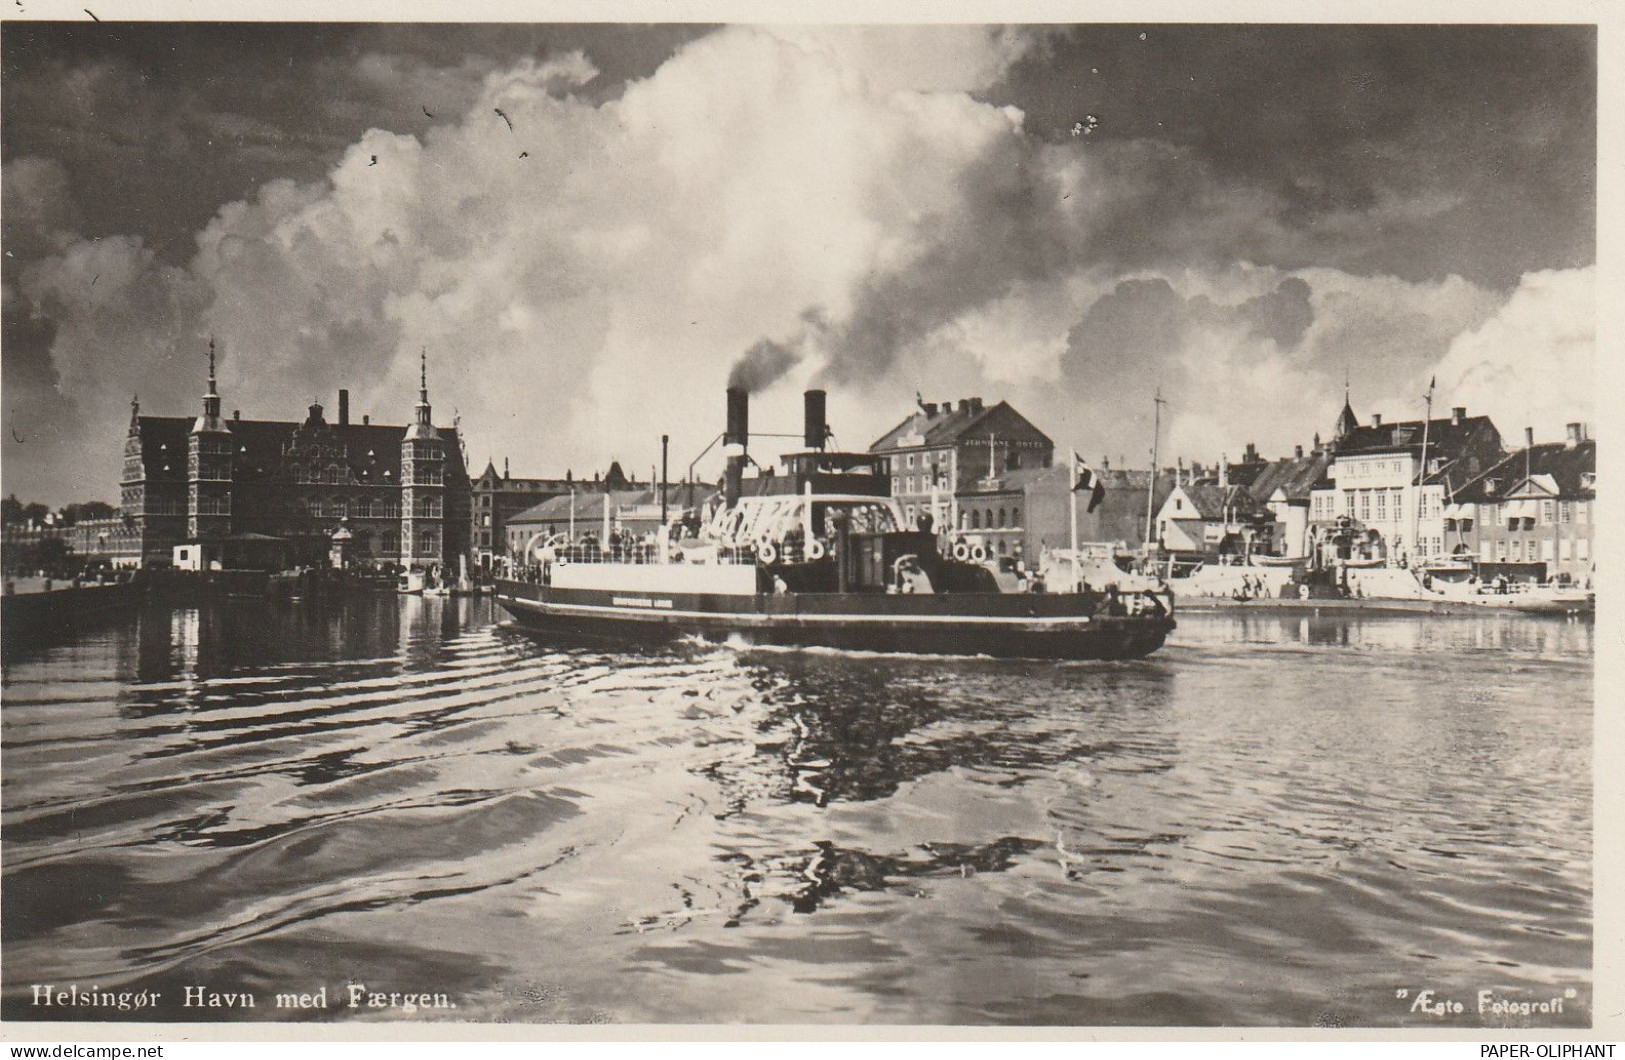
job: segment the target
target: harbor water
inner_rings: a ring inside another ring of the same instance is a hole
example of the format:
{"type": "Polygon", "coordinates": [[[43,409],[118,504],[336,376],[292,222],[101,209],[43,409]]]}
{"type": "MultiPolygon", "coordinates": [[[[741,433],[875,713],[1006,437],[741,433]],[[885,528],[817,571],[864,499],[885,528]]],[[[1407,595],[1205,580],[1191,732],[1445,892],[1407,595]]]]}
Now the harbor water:
{"type": "Polygon", "coordinates": [[[1593,626],[1571,618],[1218,612],[1186,615],[1166,648],[1141,662],[1060,664],[763,650],[692,643],[635,651],[546,645],[512,628],[489,601],[377,597],[334,603],[227,600],[197,608],[147,607],[79,631],[71,641],[8,653],[3,683],[4,1015],[12,1019],[256,1020],[1409,1027],[1589,1026],[1591,1019],[1593,626]]]}

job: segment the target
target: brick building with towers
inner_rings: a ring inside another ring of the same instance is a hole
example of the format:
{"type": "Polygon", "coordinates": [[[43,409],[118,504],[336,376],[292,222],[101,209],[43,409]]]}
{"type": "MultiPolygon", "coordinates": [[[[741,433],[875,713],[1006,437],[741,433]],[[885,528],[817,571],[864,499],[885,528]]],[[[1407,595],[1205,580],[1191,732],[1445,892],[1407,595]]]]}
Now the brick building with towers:
{"type": "Polygon", "coordinates": [[[227,566],[326,564],[335,533],[348,531],[347,557],[353,560],[421,569],[443,566],[454,570],[469,548],[471,489],[458,428],[434,426],[428,395],[426,355],[420,366],[420,388],[412,423],[406,426],[373,424],[368,416],[351,423],[348,390],[339,390],[337,423],[326,420],[322,403],[313,401],[303,422],[244,420],[237,411],[225,418],[216,382],[214,348],[211,341],[208,383],[201,414],[195,417],[144,416],[134,400],[124,450],[120,505],[135,546],[128,551],[143,566],[171,562],[176,545],[203,544],[227,566]]]}

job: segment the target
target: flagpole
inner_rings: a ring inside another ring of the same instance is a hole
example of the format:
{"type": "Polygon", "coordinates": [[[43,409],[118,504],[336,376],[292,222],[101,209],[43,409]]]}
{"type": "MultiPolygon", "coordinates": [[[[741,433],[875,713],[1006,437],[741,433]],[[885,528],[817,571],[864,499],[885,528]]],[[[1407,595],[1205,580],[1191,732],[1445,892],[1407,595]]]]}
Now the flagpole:
{"type": "Polygon", "coordinates": [[[1070,459],[1069,466],[1069,483],[1070,487],[1068,491],[1070,524],[1070,547],[1076,564],[1076,556],[1079,544],[1078,537],[1078,517],[1076,508],[1077,498],[1076,478],[1077,472],[1077,456],[1075,448],[1069,450],[1070,459]]]}

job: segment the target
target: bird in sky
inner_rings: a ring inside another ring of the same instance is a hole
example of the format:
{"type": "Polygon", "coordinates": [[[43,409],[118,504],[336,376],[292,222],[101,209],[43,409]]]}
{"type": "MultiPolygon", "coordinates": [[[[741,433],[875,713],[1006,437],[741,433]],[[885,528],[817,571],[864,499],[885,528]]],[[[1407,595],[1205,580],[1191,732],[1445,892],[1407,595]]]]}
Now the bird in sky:
{"type": "Polygon", "coordinates": [[[426,106],[419,104],[425,116],[432,119],[435,116],[430,112],[429,112],[426,106]]]}
{"type": "Polygon", "coordinates": [[[528,151],[522,151],[519,156],[520,159],[524,159],[529,157],[528,151]]]}
{"type": "Polygon", "coordinates": [[[374,154],[370,156],[370,160],[367,166],[375,166],[378,162],[378,156],[374,154]]]}
{"type": "Polygon", "coordinates": [[[500,108],[494,108],[494,111],[507,125],[511,133],[513,130],[513,123],[507,114],[500,108]]]}

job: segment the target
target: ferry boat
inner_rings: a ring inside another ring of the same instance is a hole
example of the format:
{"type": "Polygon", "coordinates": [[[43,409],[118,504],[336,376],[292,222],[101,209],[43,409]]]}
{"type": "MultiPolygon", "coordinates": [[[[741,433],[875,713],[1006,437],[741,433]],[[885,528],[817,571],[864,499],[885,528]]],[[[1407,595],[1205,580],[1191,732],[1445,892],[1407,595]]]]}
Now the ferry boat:
{"type": "Polygon", "coordinates": [[[664,525],[648,539],[552,541],[528,552],[522,576],[497,579],[494,598],[527,630],[569,639],[663,639],[690,636],[763,645],[885,652],[1063,659],[1126,659],[1156,651],[1175,627],[1171,596],[1153,586],[1067,584],[1057,591],[1039,576],[1015,576],[953,548],[929,526],[909,527],[891,491],[884,457],[826,450],[825,393],[818,389],[805,393],[805,450],[783,457],[786,471],[748,477],[748,393],[733,387],[727,392],[727,427],[722,438],[728,455],[721,503],[697,533],[677,534],[664,525]]]}

